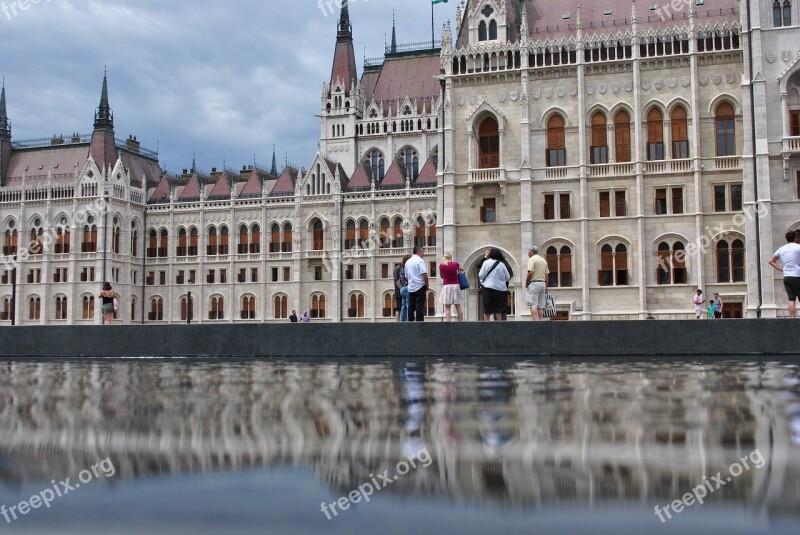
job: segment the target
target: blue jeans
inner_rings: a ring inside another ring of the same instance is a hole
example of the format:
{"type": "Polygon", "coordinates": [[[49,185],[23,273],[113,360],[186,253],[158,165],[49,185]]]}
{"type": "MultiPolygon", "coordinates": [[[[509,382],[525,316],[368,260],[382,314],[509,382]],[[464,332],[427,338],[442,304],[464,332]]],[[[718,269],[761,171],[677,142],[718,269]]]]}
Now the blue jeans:
{"type": "Polygon", "coordinates": [[[408,321],[408,315],[409,295],[408,286],[405,286],[400,289],[401,298],[400,313],[400,321],[403,322],[408,321]]]}

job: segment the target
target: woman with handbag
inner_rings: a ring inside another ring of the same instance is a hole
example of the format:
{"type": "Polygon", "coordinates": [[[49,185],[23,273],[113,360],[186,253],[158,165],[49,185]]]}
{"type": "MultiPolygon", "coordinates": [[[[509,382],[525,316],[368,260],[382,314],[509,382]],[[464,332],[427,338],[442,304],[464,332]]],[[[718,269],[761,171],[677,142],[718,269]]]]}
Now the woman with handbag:
{"type": "Polygon", "coordinates": [[[439,302],[445,306],[445,317],[447,322],[451,322],[451,306],[455,306],[458,321],[463,321],[463,312],[461,304],[462,300],[462,293],[459,278],[459,274],[464,272],[459,263],[452,261],[452,253],[445,253],[442,262],[439,266],[439,272],[443,287],[441,292],[439,302]]]}
{"type": "Polygon", "coordinates": [[[504,257],[501,251],[495,247],[486,250],[479,274],[479,280],[482,286],[482,292],[484,308],[484,319],[489,322],[493,315],[495,321],[501,321],[503,316],[507,311],[507,298],[508,286],[511,276],[504,263],[504,257]]]}

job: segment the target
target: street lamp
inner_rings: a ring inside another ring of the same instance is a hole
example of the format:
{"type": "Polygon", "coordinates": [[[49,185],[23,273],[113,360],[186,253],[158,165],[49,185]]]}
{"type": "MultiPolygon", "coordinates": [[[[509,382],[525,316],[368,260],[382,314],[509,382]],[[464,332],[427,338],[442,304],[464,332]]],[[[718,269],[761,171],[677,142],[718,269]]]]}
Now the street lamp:
{"type": "Polygon", "coordinates": [[[11,308],[10,312],[11,318],[11,326],[15,326],[16,318],[16,296],[17,264],[17,255],[13,254],[13,259],[11,275],[12,279],[12,287],[11,308]]]}

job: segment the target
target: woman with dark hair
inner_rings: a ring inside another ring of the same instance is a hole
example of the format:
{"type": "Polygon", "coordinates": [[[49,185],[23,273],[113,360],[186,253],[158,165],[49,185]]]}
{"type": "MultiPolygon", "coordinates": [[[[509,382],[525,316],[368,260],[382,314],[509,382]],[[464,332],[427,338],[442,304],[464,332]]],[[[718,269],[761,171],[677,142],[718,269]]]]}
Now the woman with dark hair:
{"type": "Polygon", "coordinates": [[[409,298],[408,283],[405,271],[405,265],[412,255],[408,254],[402,258],[401,263],[395,271],[394,275],[395,287],[395,297],[399,311],[397,321],[408,321],[408,314],[409,298]]]}
{"type": "Polygon", "coordinates": [[[493,314],[495,321],[500,321],[507,308],[507,292],[510,275],[505,265],[503,253],[497,248],[491,248],[486,250],[483,263],[479,273],[479,278],[482,288],[485,321],[489,321],[493,314]]]}
{"type": "Polygon", "coordinates": [[[103,321],[104,325],[112,325],[113,321],[113,316],[115,308],[114,305],[115,296],[111,285],[109,282],[105,282],[99,296],[102,300],[102,306],[101,308],[103,316],[103,321]]]}

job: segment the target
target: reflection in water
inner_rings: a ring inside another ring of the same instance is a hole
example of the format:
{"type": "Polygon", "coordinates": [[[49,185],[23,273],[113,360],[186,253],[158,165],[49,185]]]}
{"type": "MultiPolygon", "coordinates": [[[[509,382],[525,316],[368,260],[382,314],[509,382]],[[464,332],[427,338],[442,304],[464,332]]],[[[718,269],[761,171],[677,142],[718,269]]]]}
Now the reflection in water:
{"type": "Polygon", "coordinates": [[[669,364],[492,362],[488,364],[431,362],[326,363],[256,362],[212,363],[60,362],[56,363],[0,362],[0,483],[11,488],[70,475],[110,455],[120,479],[203,471],[233,471],[255,466],[313,467],[321,483],[341,495],[407,456],[426,448],[435,463],[400,479],[385,492],[469,503],[484,502],[532,509],[562,505],[579,507],[625,504],[650,508],[677,499],[708,476],[727,471],[729,465],[758,448],[766,460],[764,468],[748,471],[707,500],[778,516],[796,516],[800,503],[800,379],[797,365],[782,363],[677,363],[669,364]]]}

